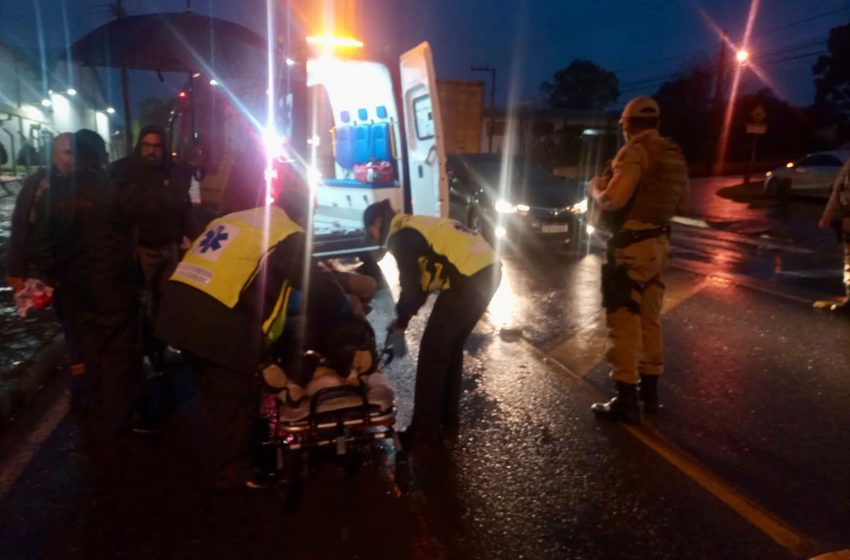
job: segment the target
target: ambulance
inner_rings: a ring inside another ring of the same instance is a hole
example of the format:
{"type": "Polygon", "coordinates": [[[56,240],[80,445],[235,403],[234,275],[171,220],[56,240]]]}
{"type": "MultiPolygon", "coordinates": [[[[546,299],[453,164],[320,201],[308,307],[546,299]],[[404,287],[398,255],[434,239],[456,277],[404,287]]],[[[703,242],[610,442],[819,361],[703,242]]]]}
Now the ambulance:
{"type": "Polygon", "coordinates": [[[175,157],[183,150],[199,148],[200,162],[192,190],[194,201],[213,215],[226,211],[228,200],[238,197],[246,176],[269,156],[289,158],[308,176],[314,193],[313,236],[314,256],[323,257],[366,254],[375,249],[366,242],[362,222],[363,209],[375,202],[389,200],[394,209],[424,215],[447,217],[449,204],[442,125],[431,49],[427,41],[404,53],[396,63],[364,59],[357,55],[361,43],[355,39],[323,35],[308,38],[301,58],[275,57],[274,80],[265,80],[262,75],[225,79],[197,74],[179,94],[169,127],[175,157]]]}

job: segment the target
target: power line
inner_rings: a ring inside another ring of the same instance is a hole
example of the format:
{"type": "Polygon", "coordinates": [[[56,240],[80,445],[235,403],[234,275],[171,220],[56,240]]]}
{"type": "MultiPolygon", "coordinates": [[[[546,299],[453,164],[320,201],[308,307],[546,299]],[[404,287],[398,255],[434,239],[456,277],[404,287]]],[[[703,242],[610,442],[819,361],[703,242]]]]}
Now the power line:
{"type": "Polygon", "coordinates": [[[756,37],[762,37],[787,28],[796,26],[803,23],[807,23],[842,12],[850,11],[850,8],[845,7],[833,10],[805,18],[800,20],[795,20],[790,23],[782,25],[756,35],[756,37]]]}
{"type": "Polygon", "coordinates": [[[573,31],[569,36],[564,39],[554,41],[555,46],[561,46],[569,44],[577,38],[588,33],[594,32],[613,27],[633,21],[633,17],[645,11],[651,11],[661,7],[673,1],[674,0],[644,0],[631,7],[631,9],[622,14],[620,18],[612,19],[605,18],[600,24],[573,31]]]}
{"type": "MultiPolygon", "coordinates": [[[[620,88],[620,95],[632,92],[645,91],[660,87],[670,79],[678,77],[678,75],[673,75],[672,78],[665,79],[660,77],[640,82],[635,82],[620,88]]],[[[775,66],[783,63],[820,55],[829,54],[824,50],[814,51],[804,53],[794,54],[769,61],[771,65],[775,66]]]]}
{"type": "MultiPolygon", "coordinates": [[[[804,18],[790,21],[762,32],[757,33],[750,38],[751,43],[759,39],[776,32],[808,23],[843,12],[850,12],[850,8],[844,8],[834,9],[804,18]]],[[[707,46],[707,47],[699,49],[688,54],[671,57],[650,62],[624,69],[616,69],[612,71],[618,74],[628,73],[639,69],[693,57],[710,54],[715,47],[713,46],[707,46]]]]}

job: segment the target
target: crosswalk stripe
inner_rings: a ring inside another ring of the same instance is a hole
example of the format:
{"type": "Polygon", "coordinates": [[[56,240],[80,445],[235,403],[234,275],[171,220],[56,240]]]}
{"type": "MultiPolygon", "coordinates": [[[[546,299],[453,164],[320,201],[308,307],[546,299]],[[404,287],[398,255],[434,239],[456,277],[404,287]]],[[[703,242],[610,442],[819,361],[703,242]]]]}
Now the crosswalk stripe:
{"type": "MultiPolygon", "coordinates": [[[[549,355],[574,372],[583,377],[589,373],[602,359],[607,341],[607,328],[605,324],[604,311],[600,311],[593,323],[579,330],[546,350],[549,355]]],[[[680,271],[670,271],[665,277],[666,290],[662,315],[668,313],[684,302],[698,293],[707,286],[710,281],[706,278],[696,279],[691,274],[680,271]]]]}

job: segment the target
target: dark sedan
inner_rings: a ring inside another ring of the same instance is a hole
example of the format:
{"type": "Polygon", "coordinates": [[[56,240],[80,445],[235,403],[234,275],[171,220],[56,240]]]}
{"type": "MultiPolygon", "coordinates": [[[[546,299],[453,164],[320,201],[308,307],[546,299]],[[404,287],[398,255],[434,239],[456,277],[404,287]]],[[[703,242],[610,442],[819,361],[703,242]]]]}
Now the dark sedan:
{"type": "Polygon", "coordinates": [[[488,240],[503,239],[511,245],[548,241],[577,244],[585,238],[585,217],[587,210],[586,185],[577,181],[564,181],[557,178],[543,167],[524,158],[497,154],[463,154],[449,156],[447,162],[450,196],[450,217],[483,234],[488,240]]]}

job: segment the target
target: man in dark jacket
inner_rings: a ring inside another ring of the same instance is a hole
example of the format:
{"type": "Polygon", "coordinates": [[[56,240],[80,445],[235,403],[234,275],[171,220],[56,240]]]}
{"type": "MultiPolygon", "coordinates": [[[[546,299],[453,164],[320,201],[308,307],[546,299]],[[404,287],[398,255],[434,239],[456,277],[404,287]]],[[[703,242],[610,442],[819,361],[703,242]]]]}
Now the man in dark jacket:
{"type": "Polygon", "coordinates": [[[211,222],[189,249],[164,287],[163,302],[156,320],[156,335],[188,354],[199,376],[200,393],[207,431],[212,440],[211,461],[215,485],[220,488],[258,488],[258,476],[251,453],[250,431],[259,411],[259,394],[255,376],[261,363],[268,359],[267,352],[283,328],[291,290],[304,291],[304,269],[311,266],[307,306],[317,305],[331,313],[343,313],[351,303],[331,275],[312,267],[303,224],[310,209],[309,189],[298,181],[285,185],[275,206],[264,206],[265,194],[261,174],[242,187],[256,193],[246,210],[235,211],[211,222]]]}
{"type": "MultiPolygon", "coordinates": [[[[48,169],[42,168],[27,178],[18,194],[12,219],[10,239],[6,264],[6,283],[16,290],[22,287],[29,276],[51,281],[44,275],[50,267],[53,256],[50,251],[47,227],[47,204],[52,192],[65,192],[70,186],[74,164],[71,133],[61,133],[54,138],[51,148],[51,165],[48,169]]],[[[62,287],[53,283],[53,307],[63,330],[67,366],[70,371],[71,405],[74,414],[84,412],[85,405],[84,382],[85,367],[70,322],[62,287]]]]}
{"type": "Polygon", "coordinates": [[[39,218],[40,203],[50,185],[69,181],[73,170],[72,133],[61,133],[54,138],[51,151],[51,165],[49,169],[41,168],[27,178],[18,194],[12,219],[9,246],[6,262],[6,284],[15,289],[21,288],[27,277],[41,275],[37,269],[39,234],[38,229],[42,222],[39,218]]]}
{"type": "Polygon", "coordinates": [[[145,278],[146,318],[144,329],[146,353],[154,369],[161,369],[165,344],[151,336],[152,321],[159,307],[162,285],[180,258],[179,249],[185,238],[191,239],[196,234],[189,191],[192,171],[188,166],[172,161],[165,131],[160,127],[153,125],[142,128],[133,153],[113,163],[110,169],[110,174],[117,188],[126,196],[130,211],[136,221],[137,255],[145,278]]]}
{"type": "Polygon", "coordinates": [[[133,405],[134,388],[141,371],[141,346],[139,336],[139,303],[141,284],[135,259],[132,218],[127,213],[118,192],[112,186],[105,168],[107,155],[104,142],[95,132],[83,129],[73,135],[74,169],[72,180],[52,185],[45,200],[51,258],[51,264],[46,270],[48,281],[61,288],[63,304],[74,339],[79,345],[86,371],[86,388],[91,400],[90,432],[97,440],[112,441],[128,426],[133,405]]]}

